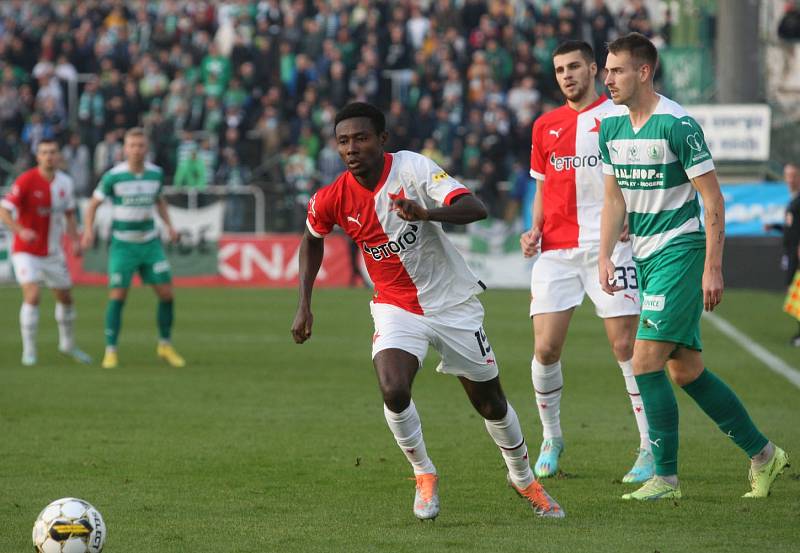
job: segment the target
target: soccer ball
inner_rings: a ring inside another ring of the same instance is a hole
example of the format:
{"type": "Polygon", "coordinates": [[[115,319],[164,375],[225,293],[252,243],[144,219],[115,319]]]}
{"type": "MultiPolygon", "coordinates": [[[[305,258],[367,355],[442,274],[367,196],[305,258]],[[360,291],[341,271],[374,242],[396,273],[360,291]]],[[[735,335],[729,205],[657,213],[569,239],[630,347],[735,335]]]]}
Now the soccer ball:
{"type": "Polygon", "coordinates": [[[98,553],[102,551],[107,534],[107,530],[101,514],[89,503],[80,499],[68,497],[54,501],[42,510],[34,524],[32,535],[35,550],[40,553],[98,553]]]}

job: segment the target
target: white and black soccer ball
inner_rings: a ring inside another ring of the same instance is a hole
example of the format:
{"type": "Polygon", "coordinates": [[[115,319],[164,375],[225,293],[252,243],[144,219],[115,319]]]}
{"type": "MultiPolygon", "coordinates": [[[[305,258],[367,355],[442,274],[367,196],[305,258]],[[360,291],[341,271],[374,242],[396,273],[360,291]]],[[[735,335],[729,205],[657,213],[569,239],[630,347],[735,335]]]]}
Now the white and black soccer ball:
{"type": "Polygon", "coordinates": [[[68,497],[54,501],[44,508],[35,521],[32,534],[33,542],[36,551],[40,553],[101,553],[107,536],[107,530],[101,514],[89,503],[80,499],[68,497]]]}

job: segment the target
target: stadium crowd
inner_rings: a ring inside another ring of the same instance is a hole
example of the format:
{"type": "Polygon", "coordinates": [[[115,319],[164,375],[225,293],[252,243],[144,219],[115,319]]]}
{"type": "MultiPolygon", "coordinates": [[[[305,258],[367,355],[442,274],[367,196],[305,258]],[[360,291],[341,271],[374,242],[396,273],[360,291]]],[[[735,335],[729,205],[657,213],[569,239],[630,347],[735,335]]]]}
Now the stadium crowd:
{"type": "Polygon", "coordinates": [[[11,0],[0,5],[0,184],[32,164],[32,153],[41,137],[54,136],[62,143],[65,168],[74,177],[79,195],[88,195],[100,175],[121,158],[122,130],[142,125],[150,138],[153,158],[174,185],[203,188],[212,183],[231,187],[258,181],[301,213],[311,191],[333,179],[343,169],[331,133],[334,113],[351,99],[371,101],[386,110],[390,139],[387,150],[413,149],[437,161],[449,172],[473,183],[494,215],[501,217],[509,182],[518,188],[527,178],[531,123],[539,113],[561,102],[553,75],[551,52],[561,40],[581,38],[594,45],[602,67],[605,42],[634,29],[662,44],[669,41],[668,25],[656,30],[643,0],[619,0],[613,13],[604,0],[404,0],[244,0],[221,2],[202,0],[144,0],[82,1],[11,0]]]}

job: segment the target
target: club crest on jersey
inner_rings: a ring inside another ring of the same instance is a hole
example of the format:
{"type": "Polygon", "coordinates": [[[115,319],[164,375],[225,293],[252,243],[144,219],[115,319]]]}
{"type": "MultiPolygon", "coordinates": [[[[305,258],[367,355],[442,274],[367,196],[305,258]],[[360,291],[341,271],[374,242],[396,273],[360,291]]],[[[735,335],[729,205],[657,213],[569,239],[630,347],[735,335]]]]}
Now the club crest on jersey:
{"type": "Polygon", "coordinates": [[[417,232],[420,226],[413,224],[409,224],[407,229],[400,233],[396,240],[392,240],[375,246],[370,246],[365,242],[362,243],[362,248],[364,252],[372,257],[376,261],[381,261],[389,258],[393,255],[397,255],[401,252],[406,250],[417,241],[417,232]]]}
{"type": "Polygon", "coordinates": [[[599,165],[601,160],[599,151],[597,155],[575,156],[566,156],[558,157],[552,152],[549,161],[555,170],[558,171],[570,170],[574,168],[589,167],[595,167],[599,165]]]}
{"type": "Polygon", "coordinates": [[[663,147],[657,144],[654,144],[648,147],[647,152],[649,158],[654,160],[661,159],[664,153],[663,147]]]}

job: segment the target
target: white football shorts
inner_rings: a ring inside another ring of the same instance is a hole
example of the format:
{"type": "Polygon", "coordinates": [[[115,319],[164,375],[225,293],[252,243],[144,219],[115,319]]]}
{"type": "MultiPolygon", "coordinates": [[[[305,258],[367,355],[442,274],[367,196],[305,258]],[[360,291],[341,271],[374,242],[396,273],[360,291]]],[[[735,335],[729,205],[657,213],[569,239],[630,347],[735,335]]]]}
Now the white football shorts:
{"type": "Polygon", "coordinates": [[[441,361],[436,368],[437,372],[464,377],[471,381],[482,382],[490,380],[499,374],[495,354],[483,329],[484,309],[479,300],[474,296],[465,302],[431,315],[418,315],[392,305],[379,303],[369,303],[375,327],[373,338],[372,357],[384,349],[396,348],[410,353],[418,358],[421,367],[430,344],[440,353],[441,361]]]}
{"type": "Polygon", "coordinates": [[[632,258],[631,242],[618,242],[612,255],[612,260],[617,268],[616,272],[617,284],[625,288],[611,296],[600,288],[598,268],[599,249],[595,248],[576,248],[557,250],[549,250],[542,253],[535,262],[531,274],[531,295],[530,316],[563,311],[580,305],[587,293],[595,306],[596,315],[603,318],[640,314],[640,301],[636,268],[632,258]]]}
{"type": "Polygon", "coordinates": [[[72,281],[62,252],[45,256],[38,256],[23,252],[12,253],[12,263],[16,279],[19,284],[36,283],[44,283],[47,287],[55,289],[68,289],[72,287],[72,281]]]}

